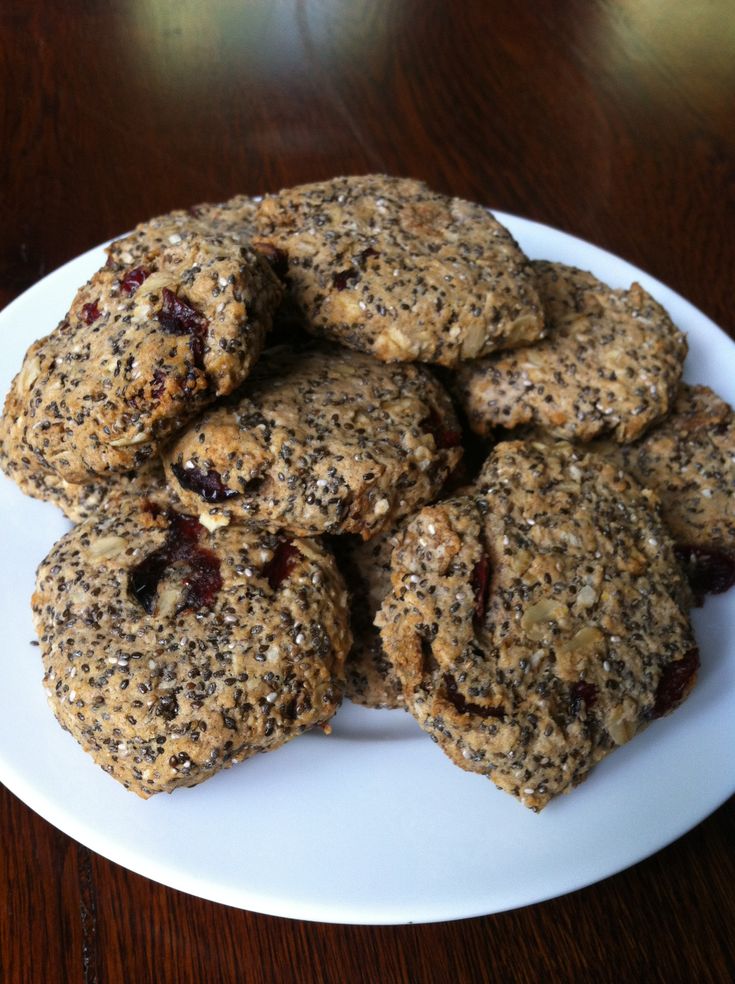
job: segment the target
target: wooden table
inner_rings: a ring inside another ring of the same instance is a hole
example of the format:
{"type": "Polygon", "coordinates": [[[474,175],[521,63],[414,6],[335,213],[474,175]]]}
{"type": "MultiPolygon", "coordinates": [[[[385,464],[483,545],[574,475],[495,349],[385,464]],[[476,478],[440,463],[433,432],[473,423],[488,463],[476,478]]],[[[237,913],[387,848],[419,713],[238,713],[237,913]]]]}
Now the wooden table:
{"type": "MultiPolygon", "coordinates": [[[[0,9],[0,193],[0,302],[5,303],[67,259],[143,219],[175,207],[352,172],[380,171],[417,176],[444,190],[563,229],[621,255],[678,290],[735,337],[732,296],[735,259],[735,23],[731,1],[651,3],[647,0],[458,1],[236,0],[53,4],[50,0],[5,0],[0,9]]],[[[6,984],[33,982],[376,981],[726,981],[735,978],[735,801],[731,800],[700,826],[646,862],[575,894],[517,911],[455,923],[387,928],[313,925],[248,913],[191,898],[129,873],[68,839],[0,788],[0,979],[6,984]]]]}

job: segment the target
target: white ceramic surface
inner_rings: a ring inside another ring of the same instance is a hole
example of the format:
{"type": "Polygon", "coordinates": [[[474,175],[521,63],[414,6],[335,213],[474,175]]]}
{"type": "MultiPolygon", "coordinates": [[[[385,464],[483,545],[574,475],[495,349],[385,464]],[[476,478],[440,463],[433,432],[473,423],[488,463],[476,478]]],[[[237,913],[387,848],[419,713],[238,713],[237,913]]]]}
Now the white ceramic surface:
{"type": "MultiPolygon", "coordinates": [[[[0,780],[41,816],[88,847],[140,874],[201,897],[265,913],[330,922],[383,924],[442,920],[479,915],[533,903],[583,887],[635,863],[692,828],[735,791],[735,592],[711,600],[694,616],[703,662],[698,686],[685,705],[599,765],[585,784],[535,816],[481,777],[459,771],[402,711],[372,711],[346,704],[335,717],[333,735],[309,734],[277,751],[242,764],[196,788],[143,802],[105,775],[57,725],[45,701],[29,606],[36,565],[68,525],[53,506],[26,498],[0,474],[0,668],[0,780]]],[[[614,286],[626,286],[635,278],[666,306],[691,343],[686,378],[707,383],[735,404],[735,344],[684,299],[622,260],[577,239],[529,221],[499,214],[530,256],[560,260],[589,269],[614,286]]],[[[1,313],[0,390],[4,394],[29,342],[56,326],[77,288],[104,260],[101,247],[79,257],[41,281],[1,313]]]]}

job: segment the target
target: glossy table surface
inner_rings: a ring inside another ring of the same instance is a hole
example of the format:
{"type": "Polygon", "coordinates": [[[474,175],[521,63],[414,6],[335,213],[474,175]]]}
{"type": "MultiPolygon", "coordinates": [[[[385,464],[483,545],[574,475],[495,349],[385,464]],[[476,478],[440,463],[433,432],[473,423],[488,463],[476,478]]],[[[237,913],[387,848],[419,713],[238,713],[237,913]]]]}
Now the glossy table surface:
{"type": "MultiPolygon", "coordinates": [[[[33,0],[7,0],[0,8],[0,303],[5,304],[62,262],[148,217],[173,208],[348,173],[376,171],[422,177],[436,188],[565,230],[618,254],[677,290],[735,338],[732,291],[735,245],[735,10],[729,1],[653,3],[649,0],[465,1],[397,0],[351,3],[346,0],[165,0],[114,4],[90,0],[68,6],[33,0]]],[[[515,911],[464,921],[421,926],[357,927],[304,923],[236,910],[187,896],[125,871],[65,837],[0,786],[0,978],[1,982],[208,981],[723,981],[735,978],[735,804],[732,799],[685,837],[629,870],[571,895],[515,911]]]]}

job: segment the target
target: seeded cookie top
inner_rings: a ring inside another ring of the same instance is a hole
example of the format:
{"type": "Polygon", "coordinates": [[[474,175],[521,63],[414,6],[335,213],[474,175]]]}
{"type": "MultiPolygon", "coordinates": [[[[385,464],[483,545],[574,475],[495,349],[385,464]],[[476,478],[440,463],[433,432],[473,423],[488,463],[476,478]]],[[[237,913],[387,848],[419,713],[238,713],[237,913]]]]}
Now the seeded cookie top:
{"type": "Polygon", "coordinates": [[[409,708],[459,766],[483,773],[534,810],[582,780],[597,760],[635,735],[646,723],[676,707],[693,684],[699,657],[685,610],[689,597],[668,537],[654,508],[655,500],[628,477],[594,454],[576,452],[568,445],[545,446],[506,441],[497,446],[483,470],[477,495],[460,497],[423,509],[409,524],[392,555],[392,592],[379,614],[384,646],[404,684],[409,708]]]}
{"type": "Polygon", "coordinates": [[[590,274],[555,262],[533,261],[536,280],[548,321],[547,337],[541,342],[461,367],[457,376],[457,390],[473,430],[486,435],[494,428],[536,425],[564,439],[585,441],[610,433],[617,442],[631,442],[668,412],[673,403],[687,351],[685,336],[673,325],[665,310],[636,283],[628,291],[611,289],[590,274]]]}
{"type": "Polygon", "coordinates": [[[160,250],[179,243],[182,237],[194,234],[203,237],[229,237],[244,245],[250,244],[254,231],[253,221],[257,204],[250,196],[238,195],[222,203],[205,203],[186,209],[175,210],[140,223],[130,234],[115,241],[107,249],[110,263],[119,266],[134,266],[139,263],[153,250],[160,250]]]}
{"type": "Polygon", "coordinates": [[[376,175],[345,177],[286,190],[264,199],[255,216],[259,235],[286,253],[288,266],[287,281],[297,302],[305,309],[309,330],[386,361],[427,361],[449,366],[505,347],[529,342],[541,336],[543,319],[528,262],[508,231],[482,206],[432,192],[422,182],[376,175]]]}
{"type": "Polygon", "coordinates": [[[354,532],[367,538],[434,497],[461,456],[461,434],[448,396],[426,368],[409,364],[385,365],[365,355],[326,346],[295,351],[284,346],[266,351],[246,385],[227,404],[209,410],[165,450],[164,458],[169,481],[190,511],[210,516],[209,522],[230,518],[249,521],[298,534],[354,532]]]}
{"type": "Polygon", "coordinates": [[[153,249],[137,267],[106,266],[78,291],[68,315],[52,333],[31,346],[6,402],[6,413],[17,410],[23,419],[21,441],[47,469],[72,482],[85,482],[99,474],[135,469],[157,452],[157,445],[218,396],[232,391],[247,375],[260,352],[281,288],[266,261],[228,238],[205,238],[192,234],[162,249],[153,249]]]}
{"type": "Polygon", "coordinates": [[[341,700],[343,665],[350,639],[344,586],[330,554],[317,541],[284,538],[245,527],[208,531],[194,518],[175,510],[161,496],[124,502],[117,511],[79,525],[57,543],[39,569],[33,609],[43,657],[48,698],[58,719],[107,772],[142,796],[195,783],[256,752],[272,749],[312,726],[328,721],[341,700]]]}

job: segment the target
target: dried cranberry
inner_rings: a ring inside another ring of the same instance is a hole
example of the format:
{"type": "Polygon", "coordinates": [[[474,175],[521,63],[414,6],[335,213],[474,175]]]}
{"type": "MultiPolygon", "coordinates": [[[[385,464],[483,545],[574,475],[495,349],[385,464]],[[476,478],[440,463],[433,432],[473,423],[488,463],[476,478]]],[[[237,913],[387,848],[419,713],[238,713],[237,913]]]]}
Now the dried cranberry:
{"type": "Polygon", "coordinates": [[[439,414],[436,409],[432,407],[428,415],[422,420],[421,425],[422,429],[433,436],[437,449],[446,449],[456,447],[460,445],[462,441],[462,435],[459,429],[446,427],[439,414]]]}
{"type": "Polygon", "coordinates": [[[129,295],[134,294],[143,282],[149,277],[151,272],[142,267],[137,267],[125,274],[120,285],[122,291],[129,295]]]}
{"type": "Polygon", "coordinates": [[[272,557],[264,567],[262,572],[269,582],[271,589],[276,590],[291,573],[297,562],[300,552],[289,540],[280,541],[272,557]]]}
{"type": "Polygon", "coordinates": [[[477,624],[482,624],[487,607],[488,599],[490,567],[489,558],[484,553],[473,569],[471,577],[471,584],[474,595],[474,619],[477,624]]]}
{"type": "Polygon", "coordinates": [[[667,665],[662,672],[656,691],[654,707],[650,713],[651,718],[658,718],[666,714],[680,703],[690,682],[700,666],[699,652],[696,647],[689,650],[683,658],[667,665]]]}
{"type": "Polygon", "coordinates": [[[578,715],[583,705],[588,709],[594,706],[597,700],[598,690],[597,686],[584,680],[579,680],[571,686],[570,691],[571,714],[578,715]]]}
{"type": "Polygon", "coordinates": [[[166,375],[161,369],[156,369],[153,374],[153,383],[151,389],[152,396],[157,400],[161,398],[165,387],[166,375]]]}
{"type": "Polygon", "coordinates": [[[332,282],[335,289],[341,291],[346,289],[351,280],[358,278],[358,272],[352,268],[351,268],[333,273],[332,282]]]}
{"type": "Polygon", "coordinates": [[[458,690],[456,680],[452,674],[445,673],[443,677],[447,698],[459,713],[465,714],[466,713],[473,714],[485,718],[489,718],[504,719],[505,713],[503,707],[497,707],[482,705],[469,701],[458,690]]]}
{"type": "Polygon", "coordinates": [[[169,526],[166,539],[161,547],[151,553],[130,570],[128,577],[128,590],[149,615],[154,611],[157,588],[166,571],[178,564],[184,571],[183,583],[185,588],[176,610],[176,614],[186,610],[194,611],[213,605],[215,596],[222,586],[219,558],[211,551],[198,545],[199,537],[204,529],[195,517],[168,510],[166,516],[169,526]]]}
{"type": "Polygon", "coordinates": [[[702,605],[705,595],[723,593],[735,584],[735,556],[728,552],[717,549],[684,544],[680,544],[675,547],[676,556],[683,568],[698,604],[702,605]]]}
{"type": "Polygon", "coordinates": [[[93,323],[100,317],[101,313],[98,307],[98,303],[96,300],[93,302],[87,303],[82,306],[81,313],[81,317],[87,325],[91,325],[93,323]]]}
{"type": "Polygon", "coordinates": [[[173,464],[172,469],[180,485],[184,488],[197,494],[206,502],[218,503],[239,495],[237,491],[229,488],[223,483],[219,472],[213,469],[206,472],[197,468],[186,468],[179,464],[173,464]]]}
{"type": "Polygon", "coordinates": [[[203,368],[204,348],[208,325],[206,318],[168,288],[163,288],[162,293],[163,304],[157,315],[158,320],[165,332],[176,335],[182,335],[189,334],[191,338],[191,348],[194,365],[199,368],[203,368]]]}

